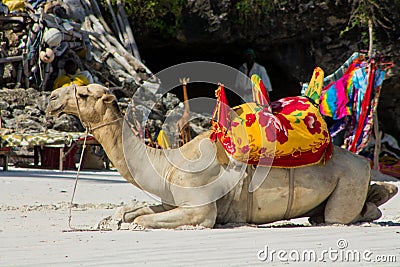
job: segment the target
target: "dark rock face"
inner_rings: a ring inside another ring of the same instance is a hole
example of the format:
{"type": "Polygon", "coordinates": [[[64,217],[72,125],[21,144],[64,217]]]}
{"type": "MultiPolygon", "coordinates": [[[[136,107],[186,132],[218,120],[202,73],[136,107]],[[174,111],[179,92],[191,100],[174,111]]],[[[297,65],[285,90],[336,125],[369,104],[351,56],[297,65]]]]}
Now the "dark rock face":
{"type": "Polygon", "coordinates": [[[45,112],[45,103],[47,103],[47,98],[50,92],[40,92],[33,89],[2,89],[0,92],[0,98],[2,125],[5,128],[9,128],[21,132],[37,132],[45,130],[46,120],[44,116],[45,112]]]}
{"type": "MultiPolygon", "coordinates": [[[[273,98],[279,98],[290,95],[299,95],[300,83],[309,81],[314,67],[319,66],[329,75],[342,65],[354,51],[368,50],[368,31],[366,23],[344,32],[349,23],[350,15],[361,1],[336,0],[318,1],[301,0],[281,1],[197,0],[188,2],[182,10],[181,25],[176,35],[168,39],[160,39],[146,33],[137,33],[138,44],[145,62],[155,73],[174,64],[196,60],[206,60],[218,62],[237,68],[243,61],[241,53],[247,47],[255,48],[257,55],[257,61],[266,67],[274,89],[273,98]],[[244,2],[253,3],[256,8],[246,9],[244,2]]],[[[398,66],[400,53],[400,29],[400,4],[394,1],[382,0],[376,6],[370,5],[374,10],[374,48],[386,56],[385,61],[393,61],[398,66]]],[[[398,67],[392,68],[392,76],[384,82],[379,107],[379,117],[388,132],[400,139],[400,124],[397,120],[400,114],[399,100],[397,96],[400,88],[398,67]]],[[[209,97],[213,96],[214,87],[209,88],[209,97]]]]}

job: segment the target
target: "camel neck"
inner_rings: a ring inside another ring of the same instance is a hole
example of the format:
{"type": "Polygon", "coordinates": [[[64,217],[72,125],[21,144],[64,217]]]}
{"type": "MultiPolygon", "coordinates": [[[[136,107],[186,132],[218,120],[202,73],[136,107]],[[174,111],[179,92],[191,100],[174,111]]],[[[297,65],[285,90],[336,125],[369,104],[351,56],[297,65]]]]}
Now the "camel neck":
{"type": "Polygon", "coordinates": [[[93,135],[96,139],[103,147],[107,155],[113,164],[124,178],[135,186],[159,197],[163,199],[169,199],[171,198],[165,188],[166,184],[165,180],[159,178],[162,173],[168,169],[168,161],[164,160],[164,156],[162,150],[152,148],[147,146],[136,136],[130,131],[124,138],[126,142],[124,147],[123,136],[124,119],[122,119],[110,124],[105,125],[93,131],[93,135]],[[128,151],[128,158],[126,158],[126,151],[128,151]],[[127,162],[130,162],[130,167],[128,167],[127,162]]]}
{"type": "MultiPolygon", "coordinates": [[[[122,133],[123,119],[120,115],[121,120],[118,120],[112,123],[107,124],[92,131],[92,133],[95,138],[102,146],[110,160],[117,169],[122,176],[129,182],[133,184],[138,187],[140,187],[136,182],[130,173],[125,161],[123,153],[122,140],[122,133]]],[[[117,117],[114,118],[110,118],[110,122],[119,118],[117,117]]],[[[93,125],[92,128],[99,126],[100,125],[93,125]]]]}

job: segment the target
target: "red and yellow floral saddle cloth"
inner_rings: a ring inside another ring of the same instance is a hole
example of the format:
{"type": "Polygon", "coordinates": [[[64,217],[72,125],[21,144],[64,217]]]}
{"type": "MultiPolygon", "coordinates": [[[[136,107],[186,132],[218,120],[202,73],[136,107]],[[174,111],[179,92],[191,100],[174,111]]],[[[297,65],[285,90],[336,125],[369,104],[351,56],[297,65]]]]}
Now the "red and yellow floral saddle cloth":
{"type": "Polygon", "coordinates": [[[253,75],[251,79],[253,86],[253,96],[254,102],[242,104],[232,109],[229,108],[223,86],[221,84],[216,92],[217,104],[213,115],[211,140],[215,141],[218,139],[228,154],[236,160],[249,164],[287,168],[299,167],[318,164],[324,164],[332,155],[333,147],[327,126],[319,111],[319,99],[321,92],[324,75],[322,69],[316,68],[309,86],[304,96],[288,97],[270,103],[264,86],[259,76],[253,75]]]}

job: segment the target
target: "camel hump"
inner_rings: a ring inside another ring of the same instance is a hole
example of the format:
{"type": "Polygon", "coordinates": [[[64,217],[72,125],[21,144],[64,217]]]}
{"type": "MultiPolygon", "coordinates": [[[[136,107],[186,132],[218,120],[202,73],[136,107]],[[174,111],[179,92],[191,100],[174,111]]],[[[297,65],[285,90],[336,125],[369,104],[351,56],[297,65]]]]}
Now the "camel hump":
{"type": "Polygon", "coordinates": [[[324,75],[324,71],[319,67],[315,67],[312,77],[304,94],[305,97],[309,98],[311,102],[313,102],[318,107],[320,103],[320,99],[322,91],[324,75]]]}

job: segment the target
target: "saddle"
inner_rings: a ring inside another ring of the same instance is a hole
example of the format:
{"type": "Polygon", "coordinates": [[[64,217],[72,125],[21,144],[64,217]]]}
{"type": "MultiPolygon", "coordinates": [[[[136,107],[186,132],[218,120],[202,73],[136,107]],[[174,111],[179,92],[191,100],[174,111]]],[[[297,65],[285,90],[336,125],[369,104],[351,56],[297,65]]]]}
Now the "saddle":
{"type": "Polygon", "coordinates": [[[322,69],[316,68],[308,88],[303,96],[287,97],[271,103],[261,79],[256,75],[251,76],[253,97],[254,102],[247,103],[237,106],[232,109],[229,108],[223,86],[219,86],[216,92],[217,104],[213,115],[211,140],[220,142],[228,154],[234,159],[248,164],[286,168],[292,168],[325,163],[332,155],[333,147],[327,126],[319,111],[319,101],[321,93],[324,75],[322,69]]]}

